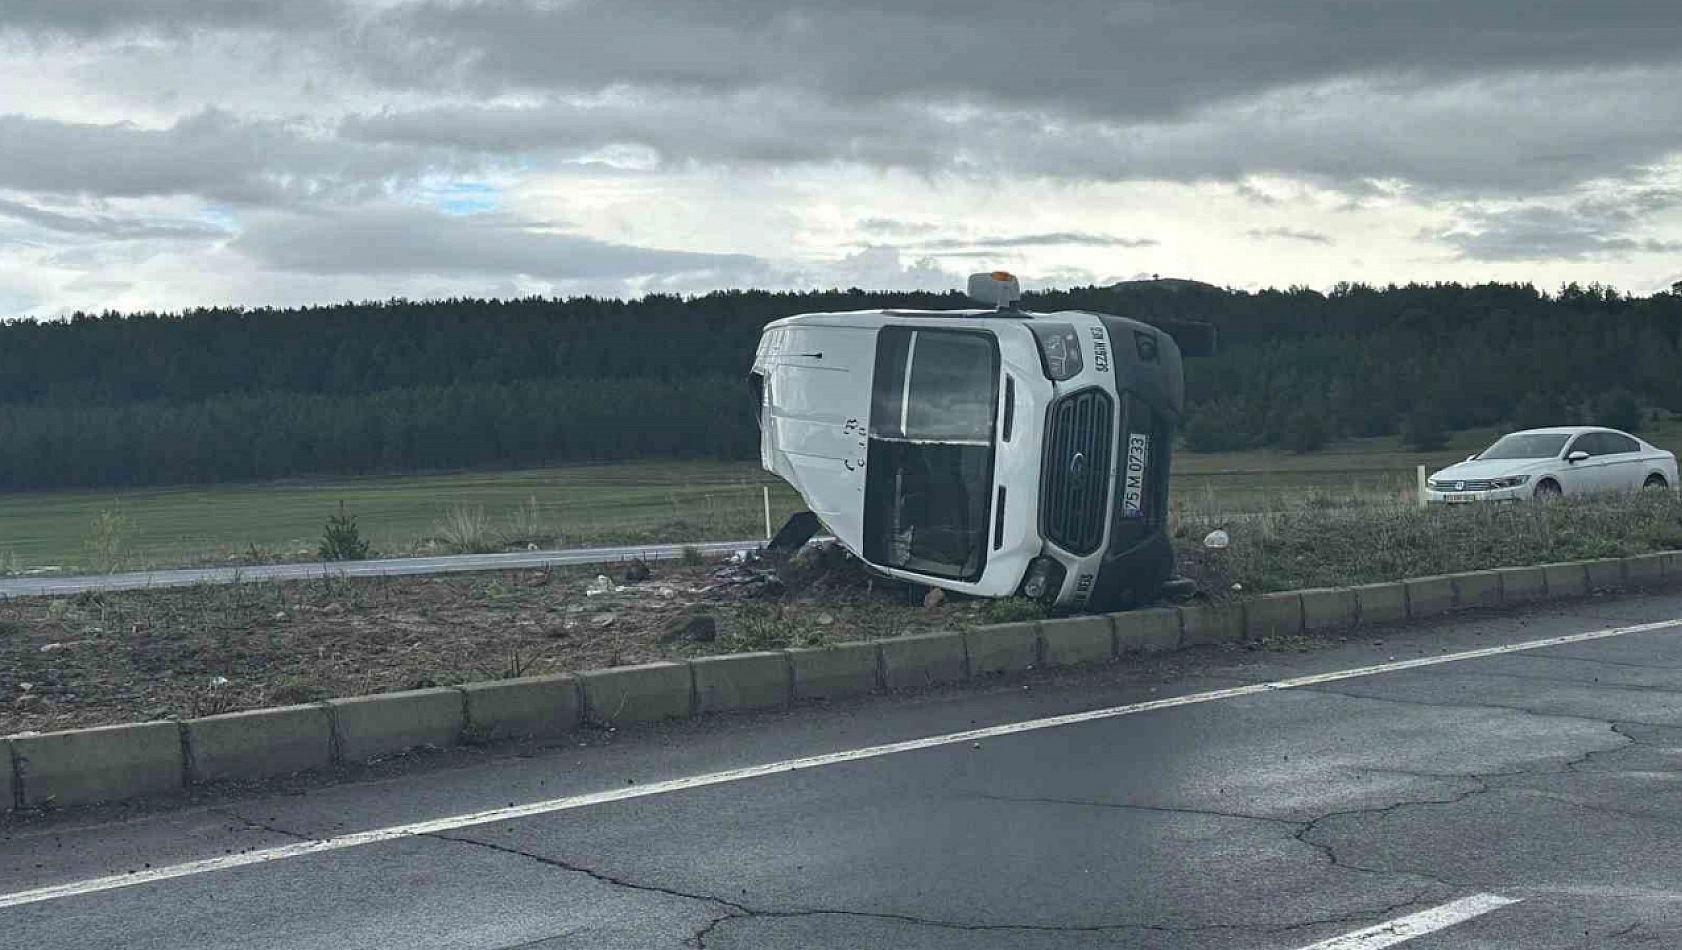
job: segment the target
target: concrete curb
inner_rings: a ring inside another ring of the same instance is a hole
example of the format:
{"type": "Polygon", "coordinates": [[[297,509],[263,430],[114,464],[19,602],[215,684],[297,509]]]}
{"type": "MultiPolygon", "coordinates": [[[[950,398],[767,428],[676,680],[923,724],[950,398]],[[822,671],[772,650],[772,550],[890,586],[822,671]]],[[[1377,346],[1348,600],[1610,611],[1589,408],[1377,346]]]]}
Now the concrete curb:
{"type": "Polygon", "coordinates": [[[1115,655],[1114,633],[1110,615],[1094,615],[1043,621],[1039,624],[1043,665],[1047,667],[1063,667],[1110,661],[1115,655]]]}
{"type": "MultiPolygon", "coordinates": [[[[1303,591],[1301,595],[1304,615],[1304,629],[1309,632],[1355,627],[1361,620],[1361,613],[1358,588],[1323,588],[1303,591]]],[[[1405,589],[1400,585],[1378,585],[1396,587],[1397,600],[1405,611],[1405,589]]]]}
{"type": "Polygon", "coordinates": [[[878,641],[877,646],[881,657],[885,684],[890,693],[958,682],[968,678],[968,660],[963,636],[958,633],[932,633],[907,636],[878,641]]]}
{"type": "Polygon", "coordinates": [[[1118,657],[1133,654],[1150,654],[1180,649],[1182,637],[1182,618],[1178,608],[1152,608],[1112,615],[1112,622],[1115,632],[1116,652],[1118,657]]]}
{"type": "Polygon", "coordinates": [[[192,784],[223,780],[246,780],[266,778],[330,766],[334,757],[333,717],[323,705],[300,705],[256,710],[189,720],[184,723],[186,749],[192,750],[188,760],[192,784]]]}
{"type": "Polygon", "coordinates": [[[325,704],[332,717],[335,748],[340,761],[357,762],[404,752],[417,747],[447,747],[460,743],[467,724],[464,694],[458,689],[431,688],[329,700],[325,704]]]}
{"type": "Polygon", "coordinates": [[[1019,623],[810,648],[722,656],[338,699],[312,705],[262,709],[192,720],[132,724],[0,738],[0,809],[117,801],[166,794],[214,781],[257,779],[353,763],[414,748],[513,737],[559,739],[584,725],[644,722],[716,712],[782,708],[796,702],[916,689],[997,674],[1113,661],[1124,656],[1441,616],[1455,611],[1578,597],[1603,589],[1682,585],[1682,551],[1630,557],[1500,569],[1341,588],[1284,592],[1237,602],[1153,608],[1117,614],[1019,623]]]}
{"type": "Polygon", "coordinates": [[[694,677],[698,713],[777,708],[789,705],[792,701],[792,671],[791,662],[786,652],[759,652],[698,658],[690,662],[694,677]]]}
{"type": "Polygon", "coordinates": [[[181,727],[175,722],[147,722],[15,737],[11,741],[16,782],[21,788],[21,805],[70,805],[162,794],[181,789],[186,781],[181,727]]]}
{"type": "Polygon", "coordinates": [[[474,737],[486,741],[507,738],[552,738],[575,731],[583,721],[584,700],[580,681],[570,673],[467,684],[461,687],[466,705],[468,730],[474,737]]]}
{"type": "Polygon", "coordinates": [[[970,630],[964,633],[971,677],[1000,673],[1028,671],[1039,664],[1040,635],[1038,624],[1030,622],[994,625],[970,630]]]}

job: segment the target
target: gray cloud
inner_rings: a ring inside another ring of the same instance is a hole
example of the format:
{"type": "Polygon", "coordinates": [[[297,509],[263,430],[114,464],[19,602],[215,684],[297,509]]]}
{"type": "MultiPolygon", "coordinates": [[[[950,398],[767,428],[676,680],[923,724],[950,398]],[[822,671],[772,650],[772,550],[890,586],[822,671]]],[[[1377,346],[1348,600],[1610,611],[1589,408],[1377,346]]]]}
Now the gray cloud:
{"type": "Polygon", "coordinates": [[[1682,22],[1667,5],[1646,0],[1617,0],[1549,9],[1546,16],[1527,16],[1496,0],[1426,0],[1342,6],[1315,0],[1138,0],[1120,5],[1067,0],[980,9],[948,0],[650,0],[629,4],[621,0],[434,2],[405,4],[384,13],[366,35],[367,59],[392,83],[446,83],[492,91],[503,89],[596,91],[624,86],[728,92],[774,87],[803,89],[825,97],[871,102],[886,98],[977,100],[1014,106],[1068,108],[1105,117],[1154,118],[1175,115],[1197,105],[1274,89],[1355,77],[1458,77],[1675,61],[1682,44],[1682,22]]]}
{"type": "Polygon", "coordinates": [[[1614,188],[1583,194],[1567,201],[1487,205],[1470,204],[1459,210],[1460,222],[1451,228],[1424,231],[1419,237],[1448,245],[1465,259],[1491,261],[1579,260],[1640,253],[1671,253],[1682,251],[1682,243],[1642,234],[1643,228],[1655,215],[1682,207],[1682,188],[1643,186],[1614,188]]]}
{"type": "Polygon", "coordinates": [[[926,235],[939,230],[941,225],[925,222],[906,221],[890,218],[868,218],[858,222],[859,229],[876,234],[895,237],[902,237],[926,235]]]}
{"type": "Polygon", "coordinates": [[[1250,229],[1245,232],[1248,237],[1259,240],[1281,239],[1325,246],[1335,244],[1334,239],[1323,233],[1315,231],[1285,227],[1275,227],[1262,229],[1250,229]]]}
{"type": "Polygon", "coordinates": [[[339,20],[344,6],[336,0],[0,0],[0,32],[54,34],[85,38],[126,32],[173,33],[195,29],[237,30],[255,28],[290,30],[319,30],[333,25],[339,20]]]}
{"type": "Polygon", "coordinates": [[[341,132],[354,141],[482,155],[583,154],[610,144],[650,148],[661,164],[829,164],[841,162],[961,175],[1011,174],[1094,181],[1233,181],[1267,173],[1308,180],[1353,193],[1520,194],[1557,190],[1591,178],[1625,176],[1682,149],[1682,97],[1656,95],[1654,90],[1682,84],[1682,68],[1668,71],[1629,70],[1591,75],[1523,76],[1451,85],[1351,82],[1309,93],[1294,89],[1202,108],[1172,120],[1125,123],[1039,112],[951,109],[928,103],[843,104],[799,93],[762,90],[715,98],[679,91],[658,96],[617,93],[589,101],[557,100],[525,107],[459,105],[350,117],[341,132]]]}
{"type": "Polygon", "coordinates": [[[231,237],[230,232],[212,226],[189,222],[174,222],[99,214],[83,216],[68,215],[0,197],[0,216],[63,234],[95,237],[110,240],[203,240],[231,237]]]}
{"type": "Polygon", "coordinates": [[[1495,210],[1471,210],[1462,224],[1446,230],[1424,232],[1421,237],[1447,244],[1465,259],[1488,261],[1576,260],[1641,253],[1674,253],[1682,251],[1682,242],[1638,235],[1640,213],[1625,205],[1592,200],[1554,207],[1533,204],[1495,210]]]}
{"type": "Polygon", "coordinates": [[[1149,238],[1131,238],[1083,232],[1050,232],[971,240],[957,239],[946,239],[924,242],[915,246],[919,249],[939,251],[969,250],[979,252],[1049,246],[1076,246],[1122,248],[1140,248],[1157,246],[1160,242],[1149,238]]]}
{"type": "Polygon", "coordinates": [[[554,281],[625,279],[664,275],[710,273],[724,285],[759,266],[759,261],[746,255],[705,254],[634,247],[527,227],[524,222],[496,215],[451,216],[409,207],[378,206],[343,215],[255,215],[244,234],[231,244],[232,249],[266,268],[318,275],[376,274],[389,275],[519,275],[554,281]]]}
{"type": "Polygon", "coordinates": [[[75,123],[13,115],[0,117],[0,187],[27,192],[130,197],[192,194],[221,201],[261,204],[378,195],[385,180],[451,168],[447,161],[398,146],[361,144],[309,133],[305,128],[282,122],[245,121],[223,111],[207,111],[157,130],[124,123],[105,124],[75,123]]]}

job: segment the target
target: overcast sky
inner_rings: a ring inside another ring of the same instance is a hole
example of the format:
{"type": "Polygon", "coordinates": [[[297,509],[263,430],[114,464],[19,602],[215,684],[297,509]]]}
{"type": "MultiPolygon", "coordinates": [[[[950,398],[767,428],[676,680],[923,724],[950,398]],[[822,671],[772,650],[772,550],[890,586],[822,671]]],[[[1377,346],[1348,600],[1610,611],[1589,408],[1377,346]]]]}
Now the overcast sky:
{"type": "Polygon", "coordinates": [[[1009,267],[1033,285],[1101,283],[1155,273],[1241,287],[1433,280],[1602,281],[1645,294],[1682,278],[1682,24],[1673,0],[1147,0],[988,2],[935,0],[0,0],[0,316],[223,304],[291,304],[402,296],[697,292],[723,287],[956,287],[968,271],[1009,267]]]}

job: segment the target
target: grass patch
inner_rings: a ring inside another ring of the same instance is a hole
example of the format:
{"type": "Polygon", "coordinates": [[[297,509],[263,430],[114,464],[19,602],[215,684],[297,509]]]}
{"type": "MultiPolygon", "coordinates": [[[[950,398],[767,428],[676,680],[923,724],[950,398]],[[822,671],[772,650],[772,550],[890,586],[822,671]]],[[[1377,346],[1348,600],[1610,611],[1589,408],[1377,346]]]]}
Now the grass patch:
{"type": "Polygon", "coordinates": [[[1203,531],[1216,521],[1181,522],[1177,541],[1182,550],[1182,567],[1214,595],[1253,593],[1392,581],[1404,578],[1682,549],[1682,502],[1669,493],[1641,493],[1634,496],[1541,504],[1438,506],[1423,510],[1405,506],[1322,509],[1309,506],[1259,517],[1234,518],[1221,525],[1232,537],[1227,551],[1204,551],[1200,543],[1203,531]]]}

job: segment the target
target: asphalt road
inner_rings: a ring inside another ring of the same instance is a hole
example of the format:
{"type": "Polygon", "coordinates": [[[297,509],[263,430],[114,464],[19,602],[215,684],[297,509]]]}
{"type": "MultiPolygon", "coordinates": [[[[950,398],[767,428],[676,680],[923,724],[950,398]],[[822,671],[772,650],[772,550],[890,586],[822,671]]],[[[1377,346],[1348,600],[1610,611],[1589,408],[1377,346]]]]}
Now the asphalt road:
{"type": "Polygon", "coordinates": [[[38,575],[0,578],[0,597],[67,595],[93,590],[122,590],[249,582],[316,579],[324,577],[368,577],[489,571],[619,562],[635,559],[666,560],[680,558],[687,547],[714,554],[761,547],[765,541],[737,541],[570,549],[493,554],[400,558],[347,562],[322,562],[217,568],[167,570],[101,575],[73,576],[38,575]]]}
{"type": "Polygon", "coordinates": [[[321,787],[253,790],[144,813],[70,813],[7,823],[0,834],[0,944],[25,948],[657,948],[1094,948],[1516,950],[1682,946],[1682,624],[1529,649],[1531,641],[1682,617],[1682,595],[1660,595],[1393,630],[1290,652],[1218,649],[1076,674],[1041,674],[946,691],[590,735],[581,744],[548,750],[470,750],[392,762],[321,787]],[[801,769],[740,777],[719,771],[824,755],[801,769]],[[1501,647],[1506,651],[1401,670],[1394,664],[1501,647]],[[181,875],[121,888],[131,872],[175,874],[181,875]],[[514,805],[518,818],[470,815],[514,805]],[[970,730],[972,736],[885,747],[970,730]],[[1080,721],[1046,719],[1101,709],[1080,721]]]}

